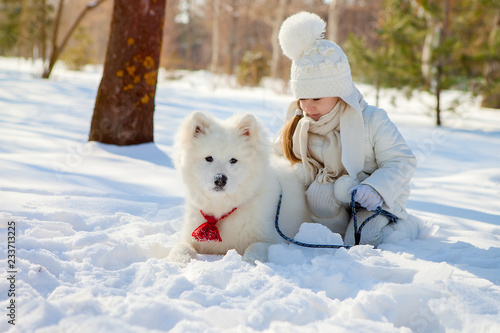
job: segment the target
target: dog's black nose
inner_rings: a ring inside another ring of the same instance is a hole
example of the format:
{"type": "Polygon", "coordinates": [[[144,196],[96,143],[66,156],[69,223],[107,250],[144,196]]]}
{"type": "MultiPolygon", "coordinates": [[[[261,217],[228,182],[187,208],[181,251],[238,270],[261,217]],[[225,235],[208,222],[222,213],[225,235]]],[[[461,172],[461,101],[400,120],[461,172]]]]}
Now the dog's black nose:
{"type": "Polygon", "coordinates": [[[223,174],[216,174],[214,177],[214,184],[215,184],[217,189],[222,189],[226,186],[228,178],[223,174]]]}

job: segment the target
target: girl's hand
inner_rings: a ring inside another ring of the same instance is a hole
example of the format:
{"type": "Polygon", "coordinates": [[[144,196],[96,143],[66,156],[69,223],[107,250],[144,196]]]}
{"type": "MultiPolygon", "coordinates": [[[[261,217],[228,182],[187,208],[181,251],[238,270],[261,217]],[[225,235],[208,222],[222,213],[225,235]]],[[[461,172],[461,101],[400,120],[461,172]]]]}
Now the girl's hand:
{"type": "Polygon", "coordinates": [[[368,185],[357,185],[350,190],[349,193],[352,194],[352,192],[356,190],[355,197],[354,195],[354,200],[360,204],[363,207],[370,211],[372,211],[383,204],[383,199],[375,189],[368,185]]]}

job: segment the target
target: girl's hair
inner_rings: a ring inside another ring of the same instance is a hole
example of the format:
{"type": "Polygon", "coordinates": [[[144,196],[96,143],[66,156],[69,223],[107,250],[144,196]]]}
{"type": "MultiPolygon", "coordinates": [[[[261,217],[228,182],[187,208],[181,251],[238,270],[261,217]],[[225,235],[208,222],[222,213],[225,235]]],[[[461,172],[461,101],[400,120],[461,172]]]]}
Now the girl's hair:
{"type": "MultiPolygon", "coordinates": [[[[293,152],[293,142],[292,138],[298,123],[303,116],[296,115],[286,123],[283,128],[282,137],[282,148],[285,156],[293,165],[302,161],[298,158],[293,152]]],[[[301,109],[300,106],[299,100],[297,100],[297,108],[301,109]]]]}

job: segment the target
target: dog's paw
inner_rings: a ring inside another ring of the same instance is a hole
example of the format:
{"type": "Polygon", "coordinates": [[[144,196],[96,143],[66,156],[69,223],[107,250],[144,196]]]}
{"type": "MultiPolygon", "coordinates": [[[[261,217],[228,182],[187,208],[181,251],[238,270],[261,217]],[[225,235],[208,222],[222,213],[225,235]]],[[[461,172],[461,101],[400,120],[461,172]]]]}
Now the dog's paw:
{"type": "Polygon", "coordinates": [[[253,264],[255,264],[257,260],[258,261],[263,262],[267,262],[268,260],[268,249],[270,245],[269,243],[257,242],[259,243],[254,243],[249,246],[248,246],[243,255],[243,261],[253,264]]]}
{"type": "Polygon", "coordinates": [[[167,260],[171,262],[175,262],[185,264],[189,263],[190,261],[196,257],[197,253],[196,251],[191,245],[183,243],[179,243],[174,246],[171,250],[167,259],[167,260]]]}

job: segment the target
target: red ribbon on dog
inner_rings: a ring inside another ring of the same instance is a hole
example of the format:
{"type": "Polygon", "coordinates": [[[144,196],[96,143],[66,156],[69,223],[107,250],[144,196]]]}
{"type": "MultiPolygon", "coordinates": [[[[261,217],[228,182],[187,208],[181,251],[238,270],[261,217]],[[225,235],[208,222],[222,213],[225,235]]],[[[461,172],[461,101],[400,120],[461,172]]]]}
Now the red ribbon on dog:
{"type": "Polygon", "coordinates": [[[222,242],[219,231],[216,225],[216,223],[223,219],[227,217],[237,209],[237,206],[228,213],[224,215],[217,219],[214,216],[205,214],[201,209],[200,212],[206,221],[193,231],[192,235],[196,240],[200,242],[207,241],[213,241],[222,242]]]}

